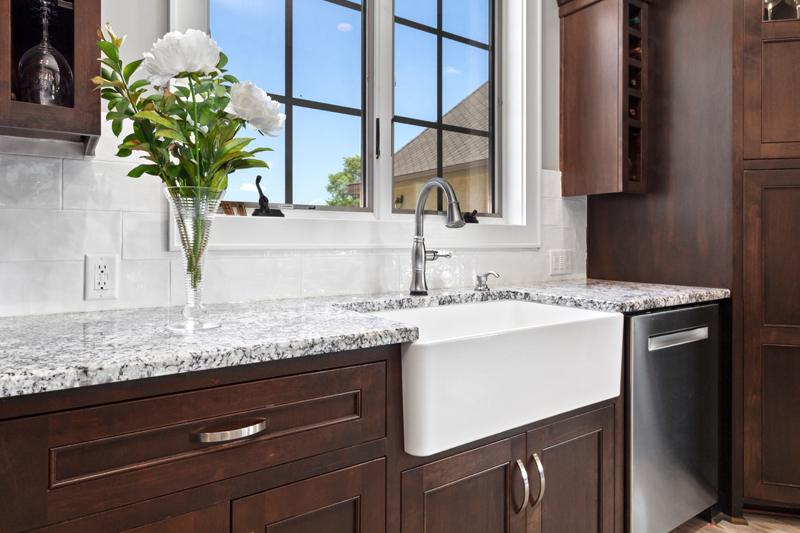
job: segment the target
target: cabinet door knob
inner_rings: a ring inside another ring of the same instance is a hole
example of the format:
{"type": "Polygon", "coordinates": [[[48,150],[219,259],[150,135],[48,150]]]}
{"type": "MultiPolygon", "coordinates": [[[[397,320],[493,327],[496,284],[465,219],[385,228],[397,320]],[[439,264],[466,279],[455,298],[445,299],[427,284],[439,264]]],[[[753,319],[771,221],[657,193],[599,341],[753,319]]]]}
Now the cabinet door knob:
{"type": "Polygon", "coordinates": [[[518,459],[516,462],[518,467],[523,481],[525,493],[521,504],[519,509],[517,510],[517,514],[523,511],[530,497],[530,486],[527,472],[522,460],[518,459]]]}
{"type": "Polygon", "coordinates": [[[227,427],[209,428],[207,429],[220,429],[220,431],[215,431],[192,433],[189,441],[208,444],[219,444],[245,438],[256,435],[264,431],[268,425],[267,419],[258,419],[256,420],[251,419],[240,421],[247,426],[229,429],[227,427]]]}
{"type": "Polygon", "coordinates": [[[543,497],[545,493],[545,477],[543,465],[537,454],[533,452],[532,457],[536,464],[538,470],[540,482],[540,488],[539,493],[536,499],[531,501],[531,505],[534,506],[541,502],[543,497]]]}

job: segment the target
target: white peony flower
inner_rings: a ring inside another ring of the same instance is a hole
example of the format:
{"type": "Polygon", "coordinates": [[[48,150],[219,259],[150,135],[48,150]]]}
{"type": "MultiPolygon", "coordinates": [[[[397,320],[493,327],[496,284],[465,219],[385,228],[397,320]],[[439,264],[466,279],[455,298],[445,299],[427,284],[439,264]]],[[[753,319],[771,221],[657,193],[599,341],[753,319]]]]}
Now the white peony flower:
{"type": "Polygon", "coordinates": [[[171,79],[183,72],[200,72],[204,74],[209,74],[216,71],[216,66],[219,62],[221,49],[213,39],[200,30],[190,29],[184,34],[178,31],[168,33],[154,44],[150,52],[144,54],[145,59],[143,66],[149,74],[148,79],[155,87],[167,87],[171,79]]]}
{"type": "Polygon", "coordinates": [[[252,130],[258,130],[270,136],[277,137],[271,134],[283,129],[286,116],[280,112],[280,103],[271,99],[265,92],[250,81],[232,84],[230,92],[230,102],[225,110],[228,114],[242,119],[249,123],[252,130]]]}

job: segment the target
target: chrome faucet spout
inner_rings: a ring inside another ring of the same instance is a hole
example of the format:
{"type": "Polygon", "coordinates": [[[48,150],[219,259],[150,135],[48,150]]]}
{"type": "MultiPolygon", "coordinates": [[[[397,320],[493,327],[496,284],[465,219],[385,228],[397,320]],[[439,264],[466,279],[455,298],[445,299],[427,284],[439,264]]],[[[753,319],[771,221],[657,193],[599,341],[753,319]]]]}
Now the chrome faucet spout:
{"type": "Polygon", "coordinates": [[[424,224],[424,209],[430,192],[437,187],[444,191],[447,203],[446,228],[462,228],[465,223],[454,188],[444,179],[438,177],[430,180],[423,186],[418,197],[415,212],[415,233],[412,248],[412,279],[410,291],[410,295],[427,295],[426,264],[428,260],[434,261],[441,257],[449,258],[450,254],[441,254],[437,251],[425,249],[423,228],[424,224]]]}

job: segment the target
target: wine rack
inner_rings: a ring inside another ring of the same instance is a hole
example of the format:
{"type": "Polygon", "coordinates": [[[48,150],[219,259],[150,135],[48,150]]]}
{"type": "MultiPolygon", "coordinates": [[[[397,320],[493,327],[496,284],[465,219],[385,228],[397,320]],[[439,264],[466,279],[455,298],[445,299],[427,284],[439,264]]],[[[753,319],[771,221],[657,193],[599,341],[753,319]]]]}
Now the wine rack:
{"type": "Polygon", "coordinates": [[[571,196],[617,193],[647,194],[647,116],[648,112],[647,83],[648,46],[647,33],[649,5],[647,0],[558,0],[561,29],[561,93],[560,120],[561,130],[560,159],[562,175],[562,195],[571,196]]]}

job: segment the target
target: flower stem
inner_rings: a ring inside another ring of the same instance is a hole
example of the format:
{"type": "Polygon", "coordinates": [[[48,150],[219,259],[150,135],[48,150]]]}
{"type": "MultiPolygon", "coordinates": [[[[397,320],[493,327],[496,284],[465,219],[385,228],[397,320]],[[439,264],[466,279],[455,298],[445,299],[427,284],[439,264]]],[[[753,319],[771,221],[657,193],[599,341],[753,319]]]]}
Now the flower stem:
{"type": "Polygon", "coordinates": [[[195,159],[196,163],[197,183],[196,186],[200,187],[205,185],[201,181],[201,164],[199,150],[199,135],[197,111],[197,103],[196,103],[194,87],[191,75],[189,78],[189,86],[192,98],[193,107],[192,111],[193,113],[194,131],[195,135],[194,142],[195,159]]]}

